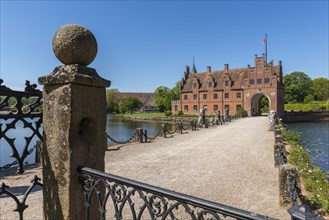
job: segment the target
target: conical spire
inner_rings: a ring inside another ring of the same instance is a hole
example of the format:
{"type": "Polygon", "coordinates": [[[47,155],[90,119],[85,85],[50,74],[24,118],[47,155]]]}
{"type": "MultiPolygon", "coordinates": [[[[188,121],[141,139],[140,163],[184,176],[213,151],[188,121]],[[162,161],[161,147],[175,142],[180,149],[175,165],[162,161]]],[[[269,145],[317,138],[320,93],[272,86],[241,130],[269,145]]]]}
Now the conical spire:
{"type": "Polygon", "coordinates": [[[195,68],[195,64],[194,55],[193,57],[193,65],[191,73],[197,73],[196,66],[195,68]]]}

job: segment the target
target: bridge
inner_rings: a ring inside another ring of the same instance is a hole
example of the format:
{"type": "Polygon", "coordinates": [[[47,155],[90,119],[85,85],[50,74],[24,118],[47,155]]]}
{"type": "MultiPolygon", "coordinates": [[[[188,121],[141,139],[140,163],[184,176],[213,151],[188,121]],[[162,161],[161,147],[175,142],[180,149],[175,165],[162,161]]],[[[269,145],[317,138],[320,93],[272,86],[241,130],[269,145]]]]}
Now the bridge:
{"type": "MultiPolygon", "coordinates": [[[[150,143],[135,143],[110,147],[106,153],[105,160],[105,171],[114,174],[179,192],[216,202],[280,219],[291,219],[286,208],[279,205],[279,183],[278,168],[274,167],[273,151],[274,137],[273,132],[268,131],[268,117],[250,117],[236,120],[223,125],[195,131],[190,130],[183,134],[177,134],[170,138],[158,138],[150,143]]],[[[25,176],[3,176],[2,179],[10,185],[14,185],[19,188],[30,184],[29,181],[34,174],[41,176],[41,167],[26,170],[25,176]]],[[[28,210],[25,214],[25,218],[42,219],[42,191],[38,191],[30,195],[34,198],[30,201],[28,210]]],[[[12,205],[8,205],[11,198],[2,198],[1,203],[1,216],[11,218],[18,214],[12,212],[12,205]]]]}
{"type": "Polygon", "coordinates": [[[268,117],[249,117],[233,121],[228,124],[186,133],[182,135],[178,134],[171,138],[162,138],[150,143],[122,145],[119,149],[115,147],[107,151],[105,170],[108,172],[175,191],[236,207],[280,219],[291,219],[286,208],[280,207],[279,202],[279,183],[278,168],[274,167],[273,151],[274,139],[273,132],[268,131],[268,117]]]}

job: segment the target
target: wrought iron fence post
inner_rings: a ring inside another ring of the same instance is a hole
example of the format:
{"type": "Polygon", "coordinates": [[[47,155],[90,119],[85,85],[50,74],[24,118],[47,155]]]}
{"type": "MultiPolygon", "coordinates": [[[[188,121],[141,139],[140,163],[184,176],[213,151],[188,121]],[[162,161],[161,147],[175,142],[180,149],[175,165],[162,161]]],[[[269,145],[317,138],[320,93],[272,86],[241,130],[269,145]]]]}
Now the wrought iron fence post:
{"type": "MultiPolygon", "coordinates": [[[[44,85],[43,92],[44,103],[43,107],[44,113],[43,117],[44,126],[43,149],[42,161],[43,163],[43,183],[44,219],[85,219],[85,196],[78,180],[77,168],[79,165],[92,167],[97,170],[104,171],[104,167],[106,124],[106,103],[105,88],[110,85],[110,81],[104,79],[99,76],[95,69],[87,67],[94,59],[97,53],[97,43],[95,38],[91,32],[85,28],[78,25],[65,25],[56,32],[53,39],[53,49],[56,56],[64,65],[55,68],[51,74],[39,78],[39,83],[44,85]]],[[[93,205],[88,208],[91,217],[98,219],[100,215],[98,209],[98,205],[93,205]]],[[[97,198],[91,197],[91,204],[97,204],[97,198]]]]}
{"type": "Polygon", "coordinates": [[[148,141],[147,132],[146,128],[144,131],[145,143],[149,142],[148,141]]]}

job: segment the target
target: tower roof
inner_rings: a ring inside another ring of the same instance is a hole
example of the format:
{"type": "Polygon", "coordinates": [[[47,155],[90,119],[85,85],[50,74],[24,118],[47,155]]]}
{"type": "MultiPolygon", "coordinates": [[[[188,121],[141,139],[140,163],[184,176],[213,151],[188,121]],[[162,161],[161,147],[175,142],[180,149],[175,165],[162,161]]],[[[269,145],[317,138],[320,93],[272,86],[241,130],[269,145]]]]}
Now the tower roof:
{"type": "Polygon", "coordinates": [[[193,58],[193,64],[192,68],[191,73],[197,73],[197,71],[195,65],[194,56],[193,58]]]}

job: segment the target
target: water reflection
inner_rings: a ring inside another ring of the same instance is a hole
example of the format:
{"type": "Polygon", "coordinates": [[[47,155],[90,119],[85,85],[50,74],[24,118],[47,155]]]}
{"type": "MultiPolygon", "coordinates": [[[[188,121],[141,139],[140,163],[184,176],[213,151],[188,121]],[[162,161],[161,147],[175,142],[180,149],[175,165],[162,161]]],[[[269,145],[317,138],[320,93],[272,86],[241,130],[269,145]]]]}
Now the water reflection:
{"type": "MultiPolygon", "coordinates": [[[[157,134],[160,128],[160,124],[159,122],[147,121],[136,121],[128,120],[114,116],[109,114],[107,118],[107,125],[106,132],[115,140],[120,142],[125,141],[129,139],[135,134],[136,128],[139,128],[146,129],[149,136],[153,136],[157,134]]],[[[108,142],[111,143],[110,139],[108,142]]]]}

